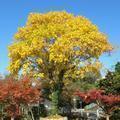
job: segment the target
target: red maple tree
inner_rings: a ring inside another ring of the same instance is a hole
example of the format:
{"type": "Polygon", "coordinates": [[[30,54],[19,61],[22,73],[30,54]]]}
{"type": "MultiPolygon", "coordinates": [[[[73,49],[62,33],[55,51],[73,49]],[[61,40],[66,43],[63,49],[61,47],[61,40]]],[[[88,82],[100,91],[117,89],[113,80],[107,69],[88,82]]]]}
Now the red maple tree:
{"type": "Polygon", "coordinates": [[[4,107],[3,111],[5,111],[10,117],[14,117],[18,116],[22,114],[20,110],[21,105],[28,106],[31,104],[38,103],[40,100],[41,102],[41,93],[37,86],[33,87],[32,85],[32,81],[29,81],[31,80],[27,77],[25,77],[22,79],[17,81],[11,78],[7,80],[0,81],[0,105],[1,103],[4,107]]]}
{"type": "Polygon", "coordinates": [[[78,91],[74,94],[80,97],[84,102],[89,103],[96,103],[101,109],[102,107],[102,109],[107,116],[107,120],[109,118],[113,111],[113,110],[117,109],[120,103],[120,96],[118,96],[110,94],[106,95],[105,93],[106,92],[102,90],[98,90],[94,89],[95,90],[91,90],[87,92],[82,92],[78,91]]]}

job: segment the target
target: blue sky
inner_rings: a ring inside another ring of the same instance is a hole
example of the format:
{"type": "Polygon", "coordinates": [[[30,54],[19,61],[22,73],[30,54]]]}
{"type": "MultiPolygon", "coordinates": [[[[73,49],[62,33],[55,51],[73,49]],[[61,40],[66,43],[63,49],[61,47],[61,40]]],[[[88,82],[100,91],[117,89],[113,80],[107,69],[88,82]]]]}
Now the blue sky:
{"type": "Polygon", "coordinates": [[[107,34],[110,42],[114,45],[116,49],[112,52],[111,56],[105,55],[101,56],[100,59],[106,69],[112,69],[114,64],[118,61],[120,61],[120,0],[0,0],[0,73],[5,73],[9,62],[7,46],[11,44],[13,41],[13,36],[16,32],[18,27],[23,26],[25,23],[27,19],[28,14],[32,12],[37,12],[44,13],[50,11],[58,11],[65,10],[76,15],[81,15],[86,17],[99,27],[100,31],[101,31],[107,34]]]}

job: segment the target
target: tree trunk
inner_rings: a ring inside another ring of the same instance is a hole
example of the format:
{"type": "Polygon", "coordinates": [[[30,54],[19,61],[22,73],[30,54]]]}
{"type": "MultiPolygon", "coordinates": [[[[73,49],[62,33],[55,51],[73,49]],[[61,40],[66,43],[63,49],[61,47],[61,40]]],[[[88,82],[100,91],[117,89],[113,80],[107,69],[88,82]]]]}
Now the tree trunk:
{"type": "Polygon", "coordinates": [[[55,91],[54,90],[51,97],[52,101],[51,108],[52,106],[51,110],[51,114],[54,115],[58,114],[58,90],[55,91]]]}
{"type": "Polygon", "coordinates": [[[35,120],[33,114],[32,109],[31,112],[32,120],[35,120]]]}
{"type": "Polygon", "coordinates": [[[65,71],[63,70],[62,69],[58,76],[58,81],[54,86],[54,88],[51,96],[52,102],[52,107],[51,114],[53,115],[57,115],[59,111],[58,107],[60,100],[59,102],[60,98],[62,92],[63,84],[62,80],[63,82],[63,76],[65,71]]]}
{"type": "Polygon", "coordinates": [[[109,115],[106,115],[106,120],[109,120],[109,115]]]}

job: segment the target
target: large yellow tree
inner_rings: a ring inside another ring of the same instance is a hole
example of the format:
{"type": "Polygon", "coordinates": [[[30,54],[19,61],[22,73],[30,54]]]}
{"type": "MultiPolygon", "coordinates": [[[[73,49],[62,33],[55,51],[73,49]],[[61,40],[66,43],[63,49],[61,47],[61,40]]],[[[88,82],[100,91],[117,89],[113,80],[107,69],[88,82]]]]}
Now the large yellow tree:
{"type": "MultiPolygon", "coordinates": [[[[106,35],[100,32],[96,25],[92,24],[89,20],[84,17],[80,16],[75,16],[64,11],[62,12],[49,12],[45,14],[31,13],[28,18],[27,22],[25,26],[18,29],[18,31],[15,35],[15,39],[13,43],[9,46],[9,50],[10,64],[8,69],[10,70],[11,74],[16,75],[20,72],[20,73],[25,74],[30,74],[34,76],[32,77],[38,78],[42,81],[47,82],[51,88],[53,98],[57,95],[56,99],[59,99],[60,91],[62,91],[63,86],[69,85],[72,81],[72,80],[82,78],[87,72],[91,72],[98,73],[101,66],[99,62],[99,56],[105,52],[112,50],[112,48],[107,39],[106,35]]],[[[54,104],[57,106],[58,102],[53,99],[54,104]]],[[[53,110],[57,109],[53,104],[53,110]]]]}

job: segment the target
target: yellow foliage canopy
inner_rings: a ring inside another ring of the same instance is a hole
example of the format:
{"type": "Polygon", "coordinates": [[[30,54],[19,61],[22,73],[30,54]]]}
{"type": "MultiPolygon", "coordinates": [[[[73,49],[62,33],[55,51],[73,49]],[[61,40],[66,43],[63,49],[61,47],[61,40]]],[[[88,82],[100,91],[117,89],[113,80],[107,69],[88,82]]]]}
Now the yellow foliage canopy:
{"type": "Polygon", "coordinates": [[[99,70],[100,66],[98,59],[101,54],[108,51],[112,50],[111,46],[107,40],[107,38],[103,33],[99,32],[99,29],[87,19],[81,16],[75,16],[66,12],[49,12],[45,14],[43,14],[33,13],[29,15],[28,20],[25,26],[18,29],[18,31],[15,35],[15,40],[13,44],[9,46],[9,52],[10,62],[9,69],[12,74],[17,74],[21,69],[24,74],[32,71],[32,73],[39,77],[42,76],[41,79],[45,79],[51,82],[51,81],[54,82],[60,79],[60,75],[61,75],[63,71],[62,79],[65,81],[78,78],[84,75],[84,73],[91,71],[97,72],[99,70]]]}

